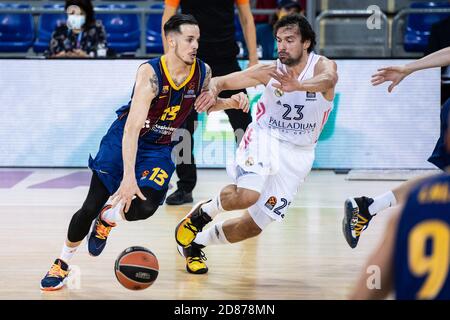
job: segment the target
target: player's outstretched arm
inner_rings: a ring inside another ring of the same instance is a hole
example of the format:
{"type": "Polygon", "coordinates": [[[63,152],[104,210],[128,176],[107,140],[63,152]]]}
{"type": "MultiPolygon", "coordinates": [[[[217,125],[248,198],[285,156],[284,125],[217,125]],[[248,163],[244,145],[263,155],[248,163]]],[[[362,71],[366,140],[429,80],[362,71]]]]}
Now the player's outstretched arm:
{"type": "Polygon", "coordinates": [[[450,65],[450,47],[448,47],[433,53],[413,62],[405,65],[397,66],[391,66],[378,69],[376,73],[372,77],[371,81],[373,86],[379,85],[385,82],[391,82],[388,88],[388,92],[392,92],[395,86],[396,86],[406,77],[410,74],[417,71],[432,68],[438,67],[442,67],[450,65]]]}
{"type": "Polygon", "coordinates": [[[232,73],[224,76],[218,77],[213,78],[210,85],[210,90],[214,91],[217,94],[224,90],[235,90],[247,88],[256,86],[260,84],[266,85],[270,79],[270,72],[276,70],[276,64],[272,63],[268,64],[259,63],[251,67],[241,71],[232,73]]]}
{"type": "Polygon", "coordinates": [[[218,98],[215,104],[207,110],[208,115],[211,112],[230,109],[239,109],[246,113],[248,113],[250,108],[249,100],[247,94],[241,92],[239,93],[234,95],[229,98],[226,99],[222,98],[218,98]]]}
{"type": "Polygon", "coordinates": [[[275,64],[258,64],[242,71],[232,73],[224,76],[212,78],[208,83],[208,86],[203,87],[204,92],[195,100],[195,110],[200,113],[206,111],[214,105],[220,92],[226,90],[235,90],[252,87],[261,84],[266,85],[270,79],[270,72],[275,70],[275,64]]]}
{"type": "Polygon", "coordinates": [[[369,259],[363,269],[356,286],[350,296],[350,299],[360,300],[377,299],[385,299],[393,289],[394,255],[394,250],[397,226],[402,208],[398,207],[393,207],[391,212],[392,216],[384,235],[381,243],[369,259]]]}
{"type": "Polygon", "coordinates": [[[135,195],[143,200],[147,200],[140,190],[137,184],[135,174],[135,167],[138,141],[139,135],[147,117],[151,102],[155,97],[159,90],[159,84],[158,79],[152,67],[148,64],[144,64],[139,67],[137,73],[135,86],[129,114],[125,125],[122,143],[122,151],[124,170],[123,178],[119,188],[113,196],[113,203],[114,207],[120,201],[125,204],[125,213],[127,212],[135,195]]]}
{"type": "Polygon", "coordinates": [[[283,70],[272,71],[270,75],[279,83],[273,83],[272,86],[286,92],[300,91],[317,92],[321,92],[327,100],[333,100],[334,96],[334,89],[338,79],[337,70],[337,66],[335,62],[324,57],[321,57],[314,69],[314,76],[310,79],[300,82],[292,70],[285,71],[283,70]]]}

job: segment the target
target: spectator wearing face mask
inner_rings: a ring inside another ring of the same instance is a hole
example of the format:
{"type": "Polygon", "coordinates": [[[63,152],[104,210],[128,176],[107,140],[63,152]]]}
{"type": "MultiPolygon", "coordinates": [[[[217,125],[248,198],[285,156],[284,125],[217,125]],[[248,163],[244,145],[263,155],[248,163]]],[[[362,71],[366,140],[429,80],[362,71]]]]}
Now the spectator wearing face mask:
{"type": "Polygon", "coordinates": [[[95,20],[93,6],[90,0],[66,0],[65,4],[65,8],[67,15],[67,22],[62,24],[58,25],[52,35],[47,56],[54,58],[59,57],[81,58],[96,57],[106,57],[107,49],[106,33],[101,21],[95,20]]]}

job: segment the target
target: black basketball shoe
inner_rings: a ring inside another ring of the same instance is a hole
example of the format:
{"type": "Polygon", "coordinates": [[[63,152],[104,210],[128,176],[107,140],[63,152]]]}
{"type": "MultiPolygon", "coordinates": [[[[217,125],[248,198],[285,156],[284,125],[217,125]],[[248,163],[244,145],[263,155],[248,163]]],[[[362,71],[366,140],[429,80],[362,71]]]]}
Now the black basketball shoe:
{"type": "Polygon", "coordinates": [[[373,199],[364,196],[357,198],[349,198],[345,201],[344,212],[344,216],[342,224],[344,236],[347,242],[351,248],[355,248],[357,245],[362,232],[368,227],[369,223],[373,216],[369,212],[368,208],[374,201],[373,199]]]}
{"type": "Polygon", "coordinates": [[[192,192],[186,192],[182,189],[178,189],[166,198],[166,204],[171,205],[181,205],[187,203],[192,203],[193,201],[192,192]]]}

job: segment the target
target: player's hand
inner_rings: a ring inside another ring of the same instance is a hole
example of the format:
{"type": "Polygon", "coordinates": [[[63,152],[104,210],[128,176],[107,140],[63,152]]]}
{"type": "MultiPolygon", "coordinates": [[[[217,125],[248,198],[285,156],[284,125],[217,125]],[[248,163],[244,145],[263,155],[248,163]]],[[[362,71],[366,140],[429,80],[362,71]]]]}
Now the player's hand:
{"type": "Polygon", "coordinates": [[[378,68],[378,72],[373,75],[371,81],[373,86],[379,85],[389,80],[391,83],[388,88],[388,92],[392,92],[395,86],[397,86],[404,78],[410,74],[407,68],[403,66],[392,66],[379,69],[378,68]]]}
{"type": "Polygon", "coordinates": [[[299,90],[300,84],[298,80],[293,71],[276,70],[276,71],[271,72],[269,73],[271,77],[275,79],[275,80],[280,83],[273,83],[272,86],[283,91],[284,92],[291,92],[299,90]]]}
{"type": "Polygon", "coordinates": [[[247,94],[246,94],[242,92],[238,92],[240,93],[231,96],[230,99],[234,101],[232,102],[235,102],[235,109],[239,109],[246,113],[248,113],[250,108],[250,105],[249,100],[247,94]]]}
{"type": "Polygon", "coordinates": [[[195,101],[194,105],[195,109],[198,113],[204,112],[216,104],[217,98],[210,90],[204,90],[195,101]]]}
{"type": "Polygon", "coordinates": [[[135,178],[133,177],[129,178],[125,177],[122,181],[118,190],[114,194],[111,198],[112,202],[112,207],[114,207],[121,202],[124,206],[124,213],[127,213],[131,205],[132,200],[137,197],[145,201],[146,197],[142,193],[138,186],[135,178]]]}

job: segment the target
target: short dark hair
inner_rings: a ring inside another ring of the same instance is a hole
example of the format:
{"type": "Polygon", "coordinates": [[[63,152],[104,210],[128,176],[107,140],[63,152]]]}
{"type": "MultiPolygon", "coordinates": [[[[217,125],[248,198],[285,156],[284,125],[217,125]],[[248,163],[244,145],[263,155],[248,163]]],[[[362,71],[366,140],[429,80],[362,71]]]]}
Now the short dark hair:
{"type": "Polygon", "coordinates": [[[287,15],[278,20],[274,27],[274,36],[276,37],[277,32],[280,28],[292,25],[298,26],[301,37],[303,43],[308,39],[311,43],[307,51],[309,53],[314,50],[316,43],[316,35],[310,24],[307,19],[303,16],[299,14],[290,14],[292,15],[287,15]]]}
{"type": "Polygon", "coordinates": [[[65,3],[65,9],[66,11],[69,6],[75,5],[81,8],[86,14],[86,21],[84,26],[84,30],[85,28],[92,25],[95,23],[95,19],[93,6],[91,0],[66,0],[65,3]]]}
{"type": "Polygon", "coordinates": [[[175,14],[165,23],[163,28],[164,30],[165,35],[166,35],[171,32],[181,33],[180,29],[181,25],[187,24],[192,25],[198,25],[197,21],[192,15],[188,14],[175,14]]]}

